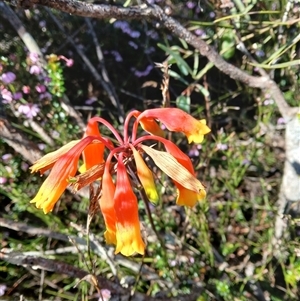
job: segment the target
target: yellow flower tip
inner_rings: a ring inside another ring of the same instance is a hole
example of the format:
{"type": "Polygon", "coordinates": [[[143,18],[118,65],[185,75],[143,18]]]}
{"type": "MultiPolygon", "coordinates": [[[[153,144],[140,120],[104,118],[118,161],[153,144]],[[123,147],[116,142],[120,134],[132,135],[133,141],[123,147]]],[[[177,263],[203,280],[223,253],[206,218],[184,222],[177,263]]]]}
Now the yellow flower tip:
{"type": "Polygon", "coordinates": [[[198,201],[200,202],[205,200],[206,198],[206,190],[205,189],[201,189],[198,195],[198,201]]]}
{"type": "Polygon", "coordinates": [[[158,202],[159,198],[158,193],[157,194],[155,183],[153,177],[152,171],[150,170],[140,154],[133,146],[132,149],[135,161],[136,162],[137,172],[138,177],[142,185],[149,200],[150,201],[155,204],[158,202]]]}
{"type": "Polygon", "coordinates": [[[206,120],[204,119],[200,120],[199,120],[194,128],[190,128],[193,130],[188,133],[185,134],[187,134],[188,142],[190,143],[192,142],[197,143],[202,143],[204,138],[204,135],[210,132],[211,131],[209,127],[207,126],[206,125],[206,120]]]}
{"type": "Polygon", "coordinates": [[[188,142],[189,144],[193,142],[197,144],[202,143],[204,138],[204,135],[194,134],[189,135],[187,136],[188,140],[188,142]]]}
{"type": "Polygon", "coordinates": [[[137,253],[143,255],[144,255],[145,249],[145,244],[142,239],[140,234],[140,230],[135,228],[136,227],[127,227],[126,229],[122,227],[124,229],[118,229],[117,232],[117,242],[116,247],[115,254],[120,253],[125,256],[131,256],[137,253]]]}
{"type": "Polygon", "coordinates": [[[36,203],[36,208],[42,208],[45,214],[46,213],[50,212],[69,184],[71,179],[76,175],[77,168],[79,157],[84,148],[92,142],[93,137],[86,137],[79,142],[75,141],[69,143],[63,147],[59,150],[51,153],[45,156],[40,160],[41,164],[38,169],[43,171],[50,166],[54,166],[53,167],[47,179],[43,183],[34,199],[30,203],[36,203]]]}
{"type": "Polygon", "coordinates": [[[58,160],[61,157],[67,153],[72,148],[81,141],[77,140],[73,140],[60,148],[57,150],[49,153],[45,155],[39,159],[30,167],[31,173],[33,173],[39,171],[41,175],[42,174],[46,171],[52,168],[58,160]]]}
{"type": "Polygon", "coordinates": [[[141,234],[138,212],[138,207],[136,195],[133,192],[127,173],[125,166],[123,162],[123,156],[120,154],[118,158],[117,176],[116,183],[116,188],[114,196],[114,206],[116,217],[116,239],[117,241],[115,254],[120,253],[119,252],[125,256],[130,256],[137,253],[144,255],[145,245],[142,239],[141,234]]]}
{"type": "Polygon", "coordinates": [[[117,243],[116,239],[116,235],[115,231],[106,230],[104,234],[105,240],[107,244],[111,244],[116,245],[117,243]]]}
{"type": "Polygon", "coordinates": [[[44,213],[45,214],[46,214],[52,211],[57,201],[54,202],[48,199],[49,200],[40,198],[38,200],[36,196],[34,199],[29,202],[31,203],[35,203],[37,209],[42,209],[44,213]]]}
{"type": "Polygon", "coordinates": [[[189,190],[177,183],[175,183],[177,187],[177,197],[176,204],[180,206],[184,206],[193,207],[199,202],[203,201],[206,197],[206,191],[203,189],[200,190],[199,193],[189,190]]]}
{"type": "Polygon", "coordinates": [[[154,189],[150,188],[149,189],[145,189],[146,194],[149,201],[154,204],[157,204],[159,200],[159,197],[157,192],[155,188],[154,189]]]}

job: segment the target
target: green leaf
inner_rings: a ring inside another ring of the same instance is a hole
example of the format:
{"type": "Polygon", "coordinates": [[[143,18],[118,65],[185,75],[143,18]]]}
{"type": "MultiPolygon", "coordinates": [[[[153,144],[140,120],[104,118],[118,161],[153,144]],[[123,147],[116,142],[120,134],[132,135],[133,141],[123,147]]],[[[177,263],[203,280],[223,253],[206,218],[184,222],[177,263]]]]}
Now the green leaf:
{"type": "Polygon", "coordinates": [[[184,59],[181,56],[181,55],[177,53],[170,48],[165,46],[165,45],[158,43],[158,47],[165,51],[171,58],[173,58],[176,63],[182,74],[186,76],[193,73],[191,69],[184,59]]]}
{"type": "Polygon", "coordinates": [[[191,101],[190,96],[181,95],[177,97],[176,102],[177,107],[188,113],[190,113],[190,107],[191,101]]]}

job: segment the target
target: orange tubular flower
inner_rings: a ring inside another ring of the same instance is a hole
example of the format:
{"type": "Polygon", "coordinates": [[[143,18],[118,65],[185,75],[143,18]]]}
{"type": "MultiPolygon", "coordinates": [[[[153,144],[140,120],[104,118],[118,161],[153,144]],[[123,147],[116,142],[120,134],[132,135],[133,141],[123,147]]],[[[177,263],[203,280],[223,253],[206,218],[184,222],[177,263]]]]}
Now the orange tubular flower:
{"type": "MultiPolygon", "coordinates": [[[[42,185],[37,194],[33,200],[31,200],[31,203],[36,203],[36,208],[42,208],[45,214],[51,211],[58,200],[68,185],[68,179],[76,174],[79,157],[86,146],[90,144],[96,137],[86,137],[79,142],[68,151],[61,156],[56,162],[53,167],[48,177],[42,185]]],[[[37,163],[32,166],[32,171],[45,170],[44,166],[46,165],[47,161],[53,162],[46,156],[38,161],[39,162],[45,161],[44,164],[37,163]],[[41,164],[39,168],[39,164],[41,164]]]]}
{"type": "Polygon", "coordinates": [[[41,158],[35,162],[33,166],[30,167],[31,171],[31,172],[35,172],[39,171],[41,175],[48,170],[52,168],[59,158],[66,153],[81,140],[73,140],[59,149],[55,151],[49,153],[41,158]]]}
{"type": "Polygon", "coordinates": [[[156,186],[154,182],[153,175],[151,171],[146,164],[143,159],[139,152],[133,147],[132,146],[133,156],[134,154],[134,159],[136,163],[137,173],[139,179],[142,185],[149,200],[150,201],[155,204],[159,201],[159,197],[156,190],[156,186]]]}
{"type": "Polygon", "coordinates": [[[114,185],[112,177],[109,171],[110,166],[108,162],[105,167],[104,173],[102,179],[102,195],[99,201],[99,205],[105,221],[106,227],[106,231],[104,234],[107,243],[116,245],[117,241],[116,240],[116,216],[114,206],[115,185],[114,185]]]}
{"type": "Polygon", "coordinates": [[[122,152],[118,158],[117,176],[116,189],[114,199],[114,205],[116,216],[116,237],[117,243],[115,253],[120,253],[126,256],[130,256],[135,253],[144,254],[145,246],[141,236],[140,226],[138,214],[138,210],[137,199],[133,191],[132,192],[131,184],[128,178],[126,169],[123,162],[122,152]]]}
{"type": "MultiPolygon", "coordinates": [[[[196,192],[188,189],[183,186],[179,183],[173,180],[177,188],[177,194],[178,194],[176,202],[177,205],[184,205],[192,207],[199,201],[203,201],[204,200],[206,196],[206,192],[204,188],[199,191],[199,193],[196,192]]],[[[167,140],[166,140],[164,144],[165,147],[168,152],[183,166],[192,174],[194,175],[195,173],[192,163],[189,157],[185,154],[173,143],[167,140]]]]}
{"type": "Polygon", "coordinates": [[[147,110],[140,114],[137,120],[141,122],[145,120],[144,118],[152,118],[160,120],[167,128],[168,130],[176,132],[183,132],[187,137],[189,143],[193,142],[197,143],[201,143],[203,141],[204,135],[210,132],[210,129],[206,125],[206,120],[197,120],[190,115],[180,109],[176,108],[160,108],[158,109],[151,109],[147,110]]]}
{"type": "MultiPolygon", "coordinates": [[[[104,162],[104,153],[105,145],[102,143],[98,143],[96,144],[91,144],[86,147],[82,154],[84,162],[83,166],[80,167],[80,172],[84,172],[89,169],[93,166],[104,162]]],[[[89,120],[84,136],[84,137],[91,136],[101,137],[101,135],[98,126],[98,122],[94,119],[96,118],[93,118],[89,120]]]]}

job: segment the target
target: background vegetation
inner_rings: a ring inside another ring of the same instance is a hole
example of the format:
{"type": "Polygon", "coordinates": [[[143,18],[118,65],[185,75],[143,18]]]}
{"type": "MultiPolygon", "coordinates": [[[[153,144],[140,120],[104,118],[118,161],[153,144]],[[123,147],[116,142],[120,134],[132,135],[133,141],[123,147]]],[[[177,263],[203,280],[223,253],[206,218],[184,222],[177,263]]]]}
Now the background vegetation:
{"type": "MultiPolygon", "coordinates": [[[[1,248],[27,255],[39,256],[67,263],[93,274],[117,281],[134,290],[162,300],[172,297],[181,301],[181,295],[190,295],[190,300],[299,300],[300,253],[298,220],[286,215],[288,227],[287,235],[283,236],[281,253],[276,255],[273,244],[275,219],[277,215],[277,199],[284,161],[284,135],[285,123],[271,97],[236,81],[221,73],[196,50],[170,34],[157,22],[118,20],[114,19],[100,20],[86,19],[41,7],[34,7],[28,10],[13,8],[15,14],[37,43],[45,59],[29,52],[8,19],[1,18],[0,29],[1,118],[32,143],[27,152],[47,153],[73,139],[81,137],[84,123],[90,116],[101,115],[118,127],[125,113],[134,108],[140,110],[162,106],[161,90],[162,71],[154,65],[167,60],[171,66],[169,90],[172,106],[180,107],[198,118],[206,118],[212,130],[202,145],[191,145],[180,135],[170,136],[192,159],[199,178],[207,185],[208,200],[192,209],[177,207],[174,202],[176,193],[169,180],[158,174],[157,182],[162,198],[157,207],[151,207],[152,216],[156,230],[162,238],[163,245],[157,240],[142,202],[140,202],[140,213],[148,243],[146,257],[125,258],[113,255],[113,248],[106,246],[103,240],[104,224],[100,213],[95,216],[91,224],[89,240],[100,247],[88,250],[74,238],[88,239],[85,228],[89,204],[88,193],[77,195],[66,192],[52,214],[45,215],[29,203],[44,179],[35,174],[30,174],[28,156],[4,140],[0,140],[0,162],[1,248]],[[73,242],[64,241],[54,233],[72,235],[73,242]],[[103,254],[111,257],[111,263],[103,254]]],[[[258,70],[254,60],[269,73],[279,86],[290,106],[299,106],[299,59],[300,55],[299,38],[300,3],[281,1],[165,1],[147,1],[167,9],[184,26],[211,45],[228,61],[255,76],[258,70]]],[[[0,296],[6,300],[38,300],[97,300],[101,297],[90,281],[82,281],[65,275],[13,264],[4,259],[0,264],[0,296]]],[[[135,6],[140,2],[130,1],[106,1],[114,5],[135,6]]],[[[113,292],[102,289],[102,298],[115,298],[113,292]]]]}

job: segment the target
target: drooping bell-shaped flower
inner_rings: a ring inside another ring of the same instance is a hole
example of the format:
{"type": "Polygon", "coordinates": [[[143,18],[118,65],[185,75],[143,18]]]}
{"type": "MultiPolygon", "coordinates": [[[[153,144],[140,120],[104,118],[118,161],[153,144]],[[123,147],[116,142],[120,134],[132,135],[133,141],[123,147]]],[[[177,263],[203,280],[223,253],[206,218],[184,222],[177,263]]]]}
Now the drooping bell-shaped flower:
{"type": "MultiPolygon", "coordinates": [[[[66,188],[69,184],[68,180],[76,174],[78,162],[80,156],[85,147],[91,143],[96,138],[92,137],[86,137],[76,144],[70,149],[58,158],[54,164],[52,169],[48,177],[44,182],[40,188],[37,194],[33,200],[31,200],[31,203],[35,203],[37,208],[42,208],[45,213],[51,212],[54,206],[66,188]]],[[[37,163],[32,166],[32,171],[45,170],[45,166],[47,166],[47,161],[52,164],[53,157],[46,155],[45,157],[40,159],[37,163]],[[44,159],[46,157],[49,159],[44,159]],[[44,162],[43,164],[40,162],[44,162]]]]}
{"type": "Polygon", "coordinates": [[[133,154],[136,165],[138,177],[144,189],[149,201],[155,204],[158,202],[159,198],[158,194],[156,190],[156,186],[154,180],[152,172],[147,166],[139,152],[133,147],[132,148],[133,154]]]}
{"type": "Polygon", "coordinates": [[[110,166],[109,162],[106,164],[102,178],[102,195],[100,198],[99,203],[100,209],[103,215],[106,227],[106,231],[104,234],[107,243],[116,245],[117,241],[116,240],[116,217],[114,205],[115,185],[109,170],[110,166]]]}
{"type": "Polygon", "coordinates": [[[140,146],[154,161],[156,165],[170,177],[174,182],[177,188],[177,197],[176,204],[181,205],[194,206],[197,202],[203,200],[206,195],[204,186],[201,183],[195,176],[194,170],[191,162],[189,157],[182,152],[174,143],[165,139],[160,139],[166,148],[167,152],[161,152],[147,146],[143,145],[140,146]]]}
{"type": "Polygon", "coordinates": [[[41,175],[48,170],[52,168],[59,158],[66,153],[81,140],[73,140],[60,148],[57,150],[49,153],[44,156],[38,160],[30,167],[31,171],[31,172],[35,172],[39,171],[41,175]]]}
{"type": "MultiPolygon", "coordinates": [[[[206,196],[206,192],[204,186],[201,185],[199,192],[196,192],[192,190],[190,190],[186,188],[180,183],[173,180],[175,185],[176,185],[177,191],[177,195],[176,204],[179,205],[184,205],[192,207],[199,201],[203,201],[204,200],[206,196]]],[[[189,157],[180,150],[175,144],[170,141],[166,140],[168,141],[165,141],[164,145],[167,151],[183,166],[192,174],[195,175],[195,171],[194,170],[193,165],[189,157]]]]}
{"type": "Polygon", "coordinates": [[[117,242],[116,249],[115,253],[120,253],[126,256],[130,256],[135,253],[144,254],[145,246],[141,236],[140,224],[138,214],[138,208],[137,199],[132,189],[131,184],[128,178],[127,172],[123,162],[123,157],[121,152],[118,157],[117,176],[116,185],[116,189],[114,197],[114,205],[116,217],[116,238],[117,242]]]}
{"type": "Polygon", "coordinates": [[[189,143],[193,142],[197,143],[201,143],[203,141],[204,135],[210,132],[210,129],[206,125],[206,120],[197,120],[187,113],[177,108],[158,108],[156,109],[150,109],[145,111],[139,115],[137,120],[146,123],[148,118],[152,118],[157,119],[163,123],[167,128],[168,130],[176,132],[180,132],[184,133],[187,137],[189,143]]]}

